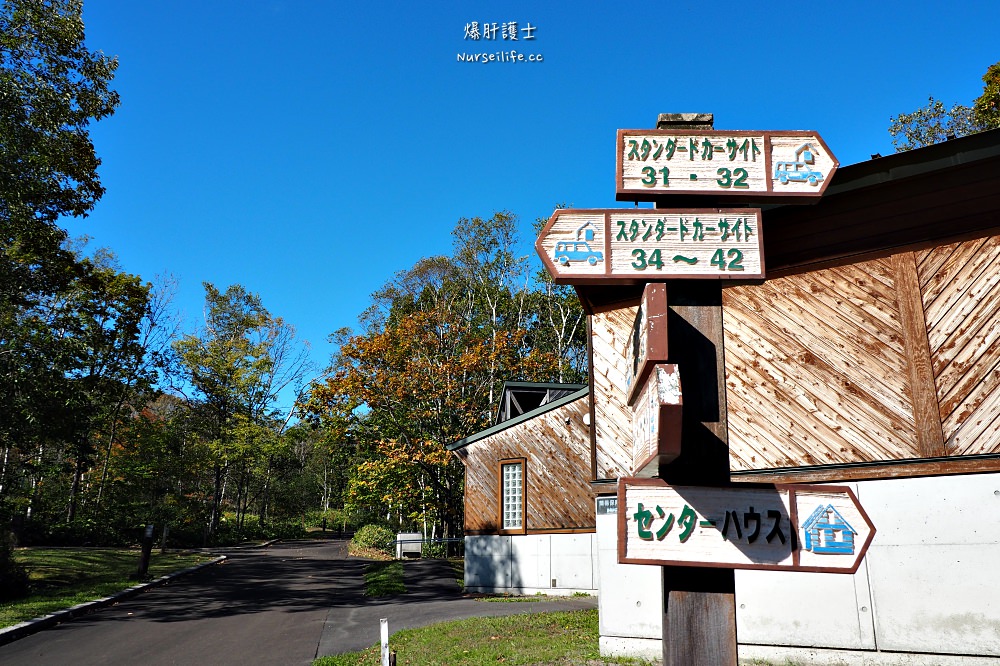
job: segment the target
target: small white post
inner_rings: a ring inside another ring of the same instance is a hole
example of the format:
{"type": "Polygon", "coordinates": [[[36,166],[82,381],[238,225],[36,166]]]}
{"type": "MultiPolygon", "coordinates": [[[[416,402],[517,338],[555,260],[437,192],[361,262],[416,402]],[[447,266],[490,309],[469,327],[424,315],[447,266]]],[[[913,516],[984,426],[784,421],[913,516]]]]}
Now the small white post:
{"type": "Polygon", "coordinates": [[[380,618],[380,633],[381,655],[381,666],[389,666],[389,646],[388,642],[389,638],[388,622],[387,618],[380,618]]]}

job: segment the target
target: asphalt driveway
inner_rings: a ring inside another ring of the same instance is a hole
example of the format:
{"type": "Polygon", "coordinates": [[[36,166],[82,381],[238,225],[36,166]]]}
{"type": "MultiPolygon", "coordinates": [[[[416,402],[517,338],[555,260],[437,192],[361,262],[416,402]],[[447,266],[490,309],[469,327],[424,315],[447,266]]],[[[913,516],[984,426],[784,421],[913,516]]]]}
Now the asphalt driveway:
{"type": "Polygon", "coordinates": [[[363,596],[363,571],[368,561],[348,557],[344,540],[283,542],[264,550],[226,552],[229,559],[107,608],[0,647],[0,663],[6,666],[58,664],[91,665],[141,664],[150,665],[310,664],[314,657],[362,649],[378,642],[380,618],[388,618],[390,631],[467,617],[589,608],[597,606],[594,597],[532,603],[488,603],[463,597],[447,562],[430,560],[406,562],[407,594],[387,599],[369,599],[363,596]]]}

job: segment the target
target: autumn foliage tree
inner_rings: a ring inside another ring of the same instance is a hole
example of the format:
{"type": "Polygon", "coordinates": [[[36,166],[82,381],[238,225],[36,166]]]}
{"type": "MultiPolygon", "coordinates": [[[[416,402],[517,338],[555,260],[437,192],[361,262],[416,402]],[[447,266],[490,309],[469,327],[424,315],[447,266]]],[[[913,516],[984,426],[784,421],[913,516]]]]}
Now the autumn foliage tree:
{"type": "Polygon", "coordinates": [[[342,333],[329,379],[313,388],[307,408],[317,418],[353,418],[352,433],[367,449],[357,461],[349,489],[349,500],[376,513],[407,521],[423,520],[442,525],[445,536],[456,534],[461,530],[463,468],[445,446],[488,426],[504,380],[551,381],[580,378],[586,369],[580,366],[581,355],[569,353],[584,346],[583,327],[566,329],[564,338],[554,343],[542,305],[553,292],[540,290],[530,277],[528,259],[517,255],[516,218],[502,211],[489,218],[461,219],[454,230],[454,256],[423,259],[373,295],[373,303],[362,319],[366,330],[356,334],[342,333]],[[566,358],[576,358],[574,367],[566,358]]]}

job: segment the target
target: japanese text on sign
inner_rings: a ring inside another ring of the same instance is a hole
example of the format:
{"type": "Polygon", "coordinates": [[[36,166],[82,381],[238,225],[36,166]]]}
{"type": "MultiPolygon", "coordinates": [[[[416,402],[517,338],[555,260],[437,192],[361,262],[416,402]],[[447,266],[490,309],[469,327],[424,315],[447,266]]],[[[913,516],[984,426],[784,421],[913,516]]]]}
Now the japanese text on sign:
{"type": "Polygon", "coordinates": [[[654,200],[659,196],[669,194],[754,195],[796,197],[820,197],[839,164],[817,133],[802,131],[774,132],[714,131],[695,133],[673,130],[618,130],[617,199],[654,200]]]}
{"type": "Polygon", "coordinates": [[[691,213],[659,216],[612,216],[612,271],[701,275],[713,273],[748,274],[761,274],[758,216],[754,214],[735,215],[691,213]]]}
{"type": "MultiPolygon", "coordinates": [[[[744,511],[726,509],[720,530],[719,520],[707,519],[697,520],[697,513],[685,503],[675,522],[678,528],[677,537],[681,543],[686,542],[697,527],[719,530],[723,540],[732,541],[744,540],[744,530],[746,544],[754,544],[761,535],[762,514],[751,506],[744,511]],[[742,529],[740,518],[742,514],[742,529]]],[[[670,532],[674,524],[674,515],[657,505],[653,509],[645,508],[640,501],[637,512],[632,516],[636,521],[639,538],[645,540],[663,540],[670,532]],[[658,520],[659,528],[653,531],[654,520],[658,520]]],[[[782,526],[783,520],[787,526],[788,517],[777,509],[767,509],[766,518],[770,526],[764,538],[768,543],[777,538],[781,544],[785,544],[787,539],[782,526]]]]}
{"type": "Polygon", "coordinates": [[[619,526],[618,561],[625,564],[656,564],[850,573],[856,570],[875,533],[874,526],[850,488],[833,486],[783,485],[756,484],[746,487],[736,484],[721,487],[671,486],[658,479],[622,478],[618,486],[619,526]]]}
{"type": "Polygon", "coordinates": [[[705,208],[676,210],[662,209],[615,209],[557,210],[542,230],[536,243],[536,250],[556,282],[561,284],[630,283],[652,282],[681,278],[750,280],[764,277],[760,216],[760,210],[749,208],[705,208]]]}

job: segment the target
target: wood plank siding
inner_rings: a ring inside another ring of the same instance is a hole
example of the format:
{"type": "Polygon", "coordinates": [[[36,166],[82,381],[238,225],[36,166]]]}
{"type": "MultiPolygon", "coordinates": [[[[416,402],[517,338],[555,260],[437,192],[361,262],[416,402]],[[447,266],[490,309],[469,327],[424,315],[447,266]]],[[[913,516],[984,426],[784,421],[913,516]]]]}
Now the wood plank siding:
{"type": "Polygon", "coordinates": [[[756,285],[734,286],[723,290],[730,457],[733,472],[1000,453],[1000,235],[996,235],[781,277],[756,285]]]}
{"type": "Polygon", "coordinates": [[[915,254],[922,292],[933,370],[943,432],[949,452],[955,455],[1000,453],[1000,235],[983,239],[951,244],[915,254]]]}
{"type": "Polygon", "coordinates": [[[498,475],[500,460],[524,458],[525,533],[593,531],[595,525],[594,494],[588,482],[591,477],[590,431],[583,419],[590,411],[589,398],[583,397],[454,450],[465,465],[465,534],[497,534],[502,531],[498,523],[500,498],[498,475]]]}
{"type": "Polygon", "coordinates": [[[627,346],[631,338],[632,330],[638,308],[636,304],[592,314],[590,323],[592,354],[590,365],[592,372],[592,393],[595,417],[594,441],[597,479],[612,479],[629,475],[632,453],[632,410],[626,403],[627,346]]]}

